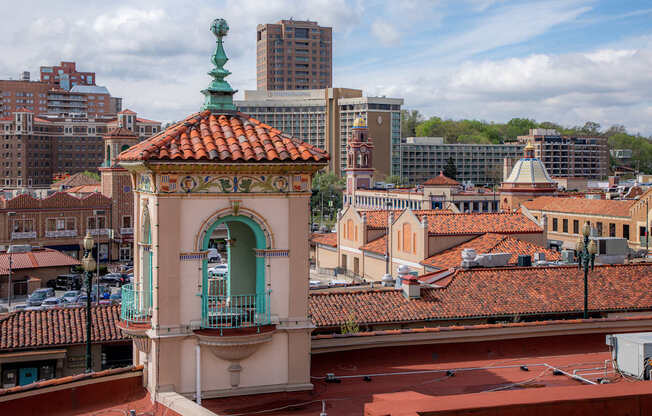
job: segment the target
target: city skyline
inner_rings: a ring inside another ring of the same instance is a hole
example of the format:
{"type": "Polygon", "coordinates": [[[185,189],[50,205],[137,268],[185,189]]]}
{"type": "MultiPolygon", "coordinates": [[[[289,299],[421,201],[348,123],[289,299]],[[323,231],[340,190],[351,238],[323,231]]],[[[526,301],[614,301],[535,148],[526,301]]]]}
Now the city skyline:
{"type": "Polygon", "coordinates": [[[622,4],[580,0],[568,2],[551,1],[529,2],[486,1],[448,2],[401,2],[401,7],[383,2],[341,2],[316,1],[301,5],[281,1],[255,5],[225,1],[215,5],[204,1],[193,7],[179,7],[171,2],[144,2],[134,7],[124,3],[78,8],[74,15],[44,3],[11,5],[15,17],[0,29],[3,38],[12,40],[2,50],[13,58],[0,63],[0,78],[16,78],[23,69],[36,73],[39,66],[74,59],[80,67],[98,72],[98,84],[108,86],[114,95],[124,97],[126,105],[165,121],[198,109],[202,99],[198,91],[208,83],[210,63],[206,58],[210,36],[205,29],[211,20],[202,16],[223,15],[226,19],[243,21],[225,38],[230,60],[226,66],[233,74],[229,80],[237,90],[256,89],[256,25],[288,18],[309,19],[334,28],[333,86],[363,89],[366,94],[404,97],[407,109],[418,109],[425,115],[446,118],[474,118],[500,122],[515,117],[527,117],[574,126],[591,119],[604,125],[624,124],[631,133],[652,134],[649,66],[652,59],[652,33],[649,18],[652,11],[641,1],[622,4]],[[402,19],[393,18],[400,11],[402,19]]]}

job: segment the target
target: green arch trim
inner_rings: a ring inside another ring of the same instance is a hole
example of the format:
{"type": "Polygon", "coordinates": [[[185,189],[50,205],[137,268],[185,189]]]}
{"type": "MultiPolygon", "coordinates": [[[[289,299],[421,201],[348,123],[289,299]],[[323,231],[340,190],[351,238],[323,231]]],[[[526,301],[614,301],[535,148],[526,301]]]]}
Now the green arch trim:
{"type": "MultiPolygon", "coordinates": [[[[202,240],[201,251],[207,250],[210,238],[215,228],[222,223],[235,222],[239,222],[248,226],[254,234],[257,249],[266,249],[266,240],[265,235],[260,225],[255,221],[249,217],[238,215],[227,215],[214,221],[206,231],[202,240]]],[[[256,293],[264,293],[265,289],[265,259],[262,257],[256,257],[256,293]]],[[[202,296],[206,296],[208,284],[207,259],[202,259],[202,296]]],[[[230,294],[230,274],[227,282],[229,294],[230,294]]],[[[231,271],[231,258],[229,254],[229,274],[231,271]]]]}

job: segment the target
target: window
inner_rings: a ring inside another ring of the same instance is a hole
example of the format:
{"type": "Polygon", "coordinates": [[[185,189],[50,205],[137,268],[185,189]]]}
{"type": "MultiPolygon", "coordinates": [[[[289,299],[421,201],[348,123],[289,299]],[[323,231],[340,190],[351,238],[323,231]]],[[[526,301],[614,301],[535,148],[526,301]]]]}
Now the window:
{"type": "Polygon", "coordinates": [[[616,235],[616,224],[614,223],[609,223],[609,237],[615,237],[616,235]]]}
{"type": "Polygon", "coordinates": [[[623,238],[629,240],[629,225],[627,224],[623,224],[623,238]]]}
{"type": "Polygon", "coordinates": [[[13,222],[13,232],[30,232],[34,231],[34,224],[32,219],[15,219],[13,222]]]}
{"type": "Polygon", "coordinates": [[[96,217],[94,216],[90,216],[92,217],[88,217],[88,229],[102,229],[106,228],[106,219],[104,216],[100,216],[96,217]],[[99,226],[96,226],[96,218],[97,220],[97,225],[99,226]]]}
{"type": "Polygon", "coordinates": [[[575,234],[579,234],[579,221],[577,220],[573,220],[573,233],[575,234]]]}
{"type": "Polygon", "coordinates": [[[553,218],[552,223],[552,231],[558,231],[558,220],[557,218],[553,218]]]}
{"type": "Polygon", "coordinates": [[[354,233],[353,226],[353,222],[350,218],[349,220],[347,220],[346,228],[347,234],[346,233],[348,241],[349,240],[353,240],[354,235],[352,234],[354,233]]]}
{"type": "Polygon", "coordinates": [[[597,231],[597,235],[601,237],[602,235],[603,230],[603,226],[602,222],[597,222],[596,225],[597,231]]]}
{"type": "Polygon", "coordinates": [[[50,218],[46,220],[46,230],[49,231],[74,230],[75,228],[75,218],[50,218]]]}
{"type": "Polygon", "coordinates": [[[568,219],[563,219],[562,222],[562,230],[564,233],[568,233],[568,219]]]}
{"type": "Polygon", "coordinates": [[[646,236],[646,227],[644,226],[640,226],[639,229],[639,236],[641,240],[646,236]]]}

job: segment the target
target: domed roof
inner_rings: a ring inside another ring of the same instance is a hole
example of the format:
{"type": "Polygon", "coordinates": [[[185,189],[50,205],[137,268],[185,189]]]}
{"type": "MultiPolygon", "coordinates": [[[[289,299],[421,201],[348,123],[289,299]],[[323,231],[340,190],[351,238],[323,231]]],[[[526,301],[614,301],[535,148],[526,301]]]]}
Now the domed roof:
{"type": "Polygon", "coordinates": [[[505,183],[534,184],[548,183],[552,184],[556,183],[552,180],[547,171],[544,164],[537,158],[533,157],[525,157],[527,158],[520,159],[514,166],[508,178],[503,182],[505,183]]]}
{"type": "Polygon", "coordinates": [[[353,123],[353,128],[367,128],[367,125],[366,120],[361,117],[359,117],[355,119],[353,123]]]}

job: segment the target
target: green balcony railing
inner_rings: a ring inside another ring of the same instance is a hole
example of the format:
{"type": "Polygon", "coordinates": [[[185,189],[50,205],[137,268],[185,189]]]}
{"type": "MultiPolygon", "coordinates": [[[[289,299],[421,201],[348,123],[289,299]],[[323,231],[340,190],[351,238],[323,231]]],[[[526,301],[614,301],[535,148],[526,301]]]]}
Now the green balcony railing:
{"type": "Polygon", "coordinates": [[[121,320],[131,323],[149,323],[151,319],[151,312],[152,294],[151,290],[146,291],[139,288],[139,285],[135,286],[132,284],[127,284],[122,286],[121,303],[121,320]]]}
{"type": "Polygon", "coordinates": [[[202,328],[211,329],[224,329],[260,327],[271,323],[270,304],[270,290],[263,293],[238,295],[204,295],[202,301],[202,328]]]}

